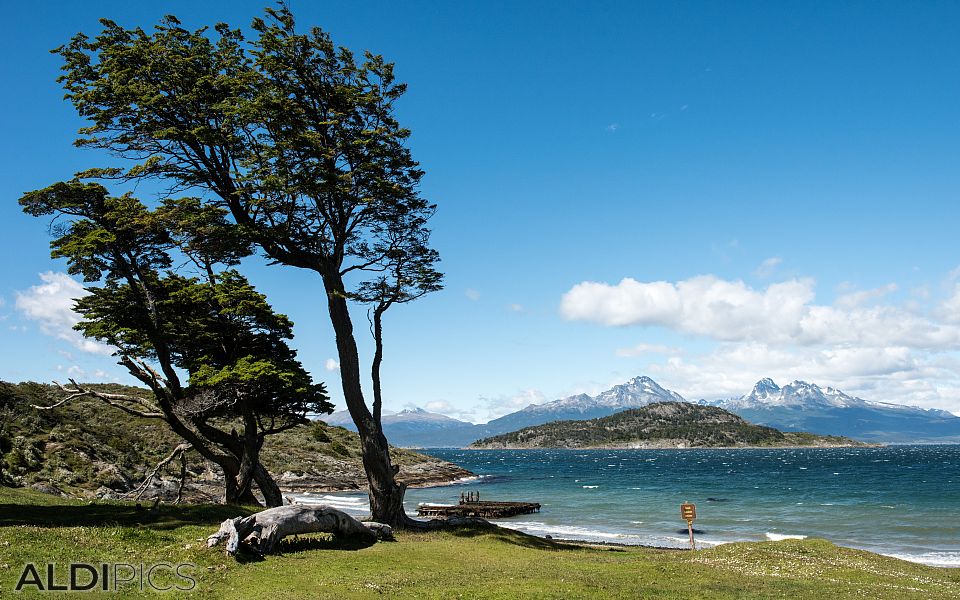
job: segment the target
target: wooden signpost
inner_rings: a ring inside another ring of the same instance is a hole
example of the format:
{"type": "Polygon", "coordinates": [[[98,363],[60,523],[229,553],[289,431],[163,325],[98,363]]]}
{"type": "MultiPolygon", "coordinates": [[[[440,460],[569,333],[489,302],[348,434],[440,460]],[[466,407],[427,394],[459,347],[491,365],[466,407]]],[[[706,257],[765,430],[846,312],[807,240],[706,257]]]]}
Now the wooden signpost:
{"type": "Polygon", "coordinates": [[[696,550],[694,537],[693,522],[696,518],[696,506],[692,503],[686,502],[680,505],[680,510],[681,518],[687,521],[691,548],[692,550],[696,550]]]}

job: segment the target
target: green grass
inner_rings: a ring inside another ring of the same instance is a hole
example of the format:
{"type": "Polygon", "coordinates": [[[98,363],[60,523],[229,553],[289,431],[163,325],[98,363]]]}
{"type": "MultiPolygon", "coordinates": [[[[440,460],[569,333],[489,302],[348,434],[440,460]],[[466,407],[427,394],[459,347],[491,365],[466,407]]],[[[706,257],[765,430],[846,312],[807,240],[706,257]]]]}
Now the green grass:
{"type": "Polygon", "coordinates": [[[494,598],[830,598],[960,598],[960,570],[932,568],[833,545],[820,539],[733,544],[696,552],[630,548],[595,548],[559,543],[507,530],[474,528],[451,532],[398,534],[396,542],[359,545],[322,536],[303,537],[282,547],[282,554],[253,562],[239,562],[217,549],[207,549],[203,541],[223,519],[239,512],[236,508],[217,506],[163,506],[155,517],[124,503],[70,501],[22,489],[0,488],[0,597],[13,596],[12,590],[26,562],[191,562],[196,564],[197,588],[192,597],[207,598],[494,598]]]}

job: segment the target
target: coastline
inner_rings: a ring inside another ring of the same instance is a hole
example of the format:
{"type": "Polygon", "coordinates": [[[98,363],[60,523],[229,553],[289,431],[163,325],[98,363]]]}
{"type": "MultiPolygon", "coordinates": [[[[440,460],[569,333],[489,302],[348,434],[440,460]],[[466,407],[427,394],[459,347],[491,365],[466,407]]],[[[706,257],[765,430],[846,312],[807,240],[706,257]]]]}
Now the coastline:
{"type": "Polygon", "coordinates": [[[827,449],[850,448],[881,448],[889,446],[887,444],[863,442],[859,444],[822,444],[800,445],[765,445],[761,446],[753,445],[719,446],[695,446],[679,444],[657,443],[634,445],[567,446],[519,446],[509,445],[485,446],[479,447],[470,445],[458,449],[467,451],[476,450],[748,450],[771,449],[779,450],[790,449],[827,449]]]}

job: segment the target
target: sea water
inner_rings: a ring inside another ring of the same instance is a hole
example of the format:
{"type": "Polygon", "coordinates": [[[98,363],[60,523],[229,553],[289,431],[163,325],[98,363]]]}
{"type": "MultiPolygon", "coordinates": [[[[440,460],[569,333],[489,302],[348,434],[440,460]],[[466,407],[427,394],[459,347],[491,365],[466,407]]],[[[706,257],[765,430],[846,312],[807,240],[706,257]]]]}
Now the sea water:
{"type": "MultiPolygon", "coordinates": [[[[838,544],[938,566],[960,566],[960,445],[849,448],[618,450],[487,450],[431,449],[425,452],[469,469],[479,477],[452,485],[408,490],[405,500],[406,511],[415,516],[418,503],[458,503],[461,492],[479,492],[482,500],[539,502],[541,512],[497,521],[503,525],[536,535],[578,540],[675,547],[688,546],[686,523],[679,518],[679,505],[688,501],[697,504],[696,539],[701,548],[729,542],[811,537],[824,538],[838,544]]],[[[304,500],[329,504],[359,515],[369,511],[365,493],[300,496],[304,500]]]]}

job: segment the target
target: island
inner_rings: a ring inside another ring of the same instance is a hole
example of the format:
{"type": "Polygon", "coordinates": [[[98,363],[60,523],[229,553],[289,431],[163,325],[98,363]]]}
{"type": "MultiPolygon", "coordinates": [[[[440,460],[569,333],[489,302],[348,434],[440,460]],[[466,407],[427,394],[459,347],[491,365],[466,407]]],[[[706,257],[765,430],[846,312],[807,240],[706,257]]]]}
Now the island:
{"type": "Polygon", "coordinates": [[[467,447],[474,449],[589,448],[621,449],[628,448],[731,448],[757,447],[867,447],[872,445],[845,437],[820,435],[803,432],[785,432],[769,427],[753,424],[725,409],[682,402],[659,402],[596,419],[556,421],[478,440],[467,447]]]}

